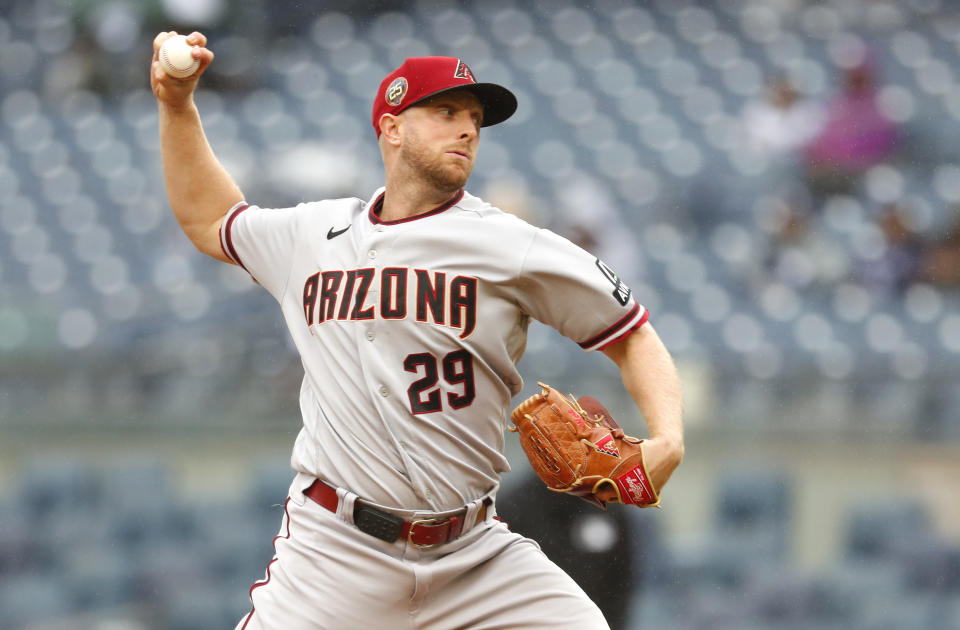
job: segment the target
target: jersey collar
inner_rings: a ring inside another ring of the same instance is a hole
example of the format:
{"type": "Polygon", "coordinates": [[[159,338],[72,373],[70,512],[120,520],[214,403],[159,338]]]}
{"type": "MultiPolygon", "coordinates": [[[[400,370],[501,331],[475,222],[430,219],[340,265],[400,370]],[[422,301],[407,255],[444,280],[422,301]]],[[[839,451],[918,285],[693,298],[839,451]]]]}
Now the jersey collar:
{"type": "Polygon", "coordinates": [[[369,219],[373,224],[386,225],[394,225],[414,221],[438,214],[443,212],[457,204],[464,197],[464,189],[460,188],[452,198],[440,206],[429,211],[407,218],[389,221],[381,220],[378,214],[382,209],[383,200],[385,191],[380,192],[369,206],[368,215],[369,219]]]}

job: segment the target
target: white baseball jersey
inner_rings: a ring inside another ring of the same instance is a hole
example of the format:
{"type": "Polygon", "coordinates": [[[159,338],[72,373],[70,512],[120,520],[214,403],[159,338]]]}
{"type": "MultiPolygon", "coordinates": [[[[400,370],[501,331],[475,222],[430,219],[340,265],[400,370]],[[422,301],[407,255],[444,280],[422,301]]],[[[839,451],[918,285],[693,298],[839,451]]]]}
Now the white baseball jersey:
{"type": "Polygon", "coordinates": [[[648,314],[618,277],[597,258],[548,230],[539,229],[462,191],[445,205],[410,219],[383,222],[378,216],[383,188],[368,201],[352,198],[307,203],[285,209],[265,209],[241,203],[227,213],[220,228],[223,251],[278,300],[305,371],[300,397],[303,425],[292,452],[292,467],[382,505],[436,511],[455,508],[495,490],[508,464],[503,452],[505,424],[511,400],[523,387],[516,365],[525,348],[527,326],[531,317],[552,326],[587,350],[600,349],[645,323],[648,314]]]}

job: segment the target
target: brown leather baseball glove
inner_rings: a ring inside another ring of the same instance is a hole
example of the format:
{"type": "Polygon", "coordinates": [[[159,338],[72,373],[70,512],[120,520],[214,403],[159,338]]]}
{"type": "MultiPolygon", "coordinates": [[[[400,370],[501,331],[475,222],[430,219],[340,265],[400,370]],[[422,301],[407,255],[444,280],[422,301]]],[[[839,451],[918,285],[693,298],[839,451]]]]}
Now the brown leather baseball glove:
{"type": "Polygon", "coordinates": [[[607,502],[621,503],[644,507],[659,506],[659,493],[649,479],[644,465],[642,445],[643,440],[626,435],[607,410],[595,398],[566,396],[547,385],[539,383],[543,390],[516,407],[510,415],[514,425],[510,430],[519,434],[521,444],[535,472],[549,489],[559,492],[569,492],[604,509],[607,502]]]}

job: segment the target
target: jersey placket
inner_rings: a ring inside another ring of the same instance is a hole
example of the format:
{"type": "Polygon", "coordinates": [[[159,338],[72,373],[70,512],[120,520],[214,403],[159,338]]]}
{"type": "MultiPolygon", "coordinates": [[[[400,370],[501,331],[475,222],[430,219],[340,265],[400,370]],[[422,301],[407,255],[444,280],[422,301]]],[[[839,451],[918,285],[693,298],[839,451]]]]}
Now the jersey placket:
{"type": "MultiPolygon", "coordinates": [[[[379,316],[381,293],[379,282],[374,282],[367,294],[366,304],[374,306],[379,314],[363,324],[358,341],[359,357],[367,387],[374,405],[378,408],[383,434],[389,438],[400,455],[404,468],[402,472],[411,482],[412,489],[423,498],[424,487],[412,473],[416,452],[411,450],[408,437],[404,435],[403,427],[392,421],[406,415],[406,409],[397,410],[399,392],[390,390],[387,376],[393,371],[402,369],[402,366],[387,365],[380,347],[384,342],[381,338],[382,320],[379,316]]],[[[375,277],[379,278],[384,267],[389,267],[391,249],[398,235],[398,226],[393,227],[376,224],[363,231],[358,250],[358,264],[375,270],[375,277]]],[[[427,500],[431,493],[427,490],[427,500]]]]}

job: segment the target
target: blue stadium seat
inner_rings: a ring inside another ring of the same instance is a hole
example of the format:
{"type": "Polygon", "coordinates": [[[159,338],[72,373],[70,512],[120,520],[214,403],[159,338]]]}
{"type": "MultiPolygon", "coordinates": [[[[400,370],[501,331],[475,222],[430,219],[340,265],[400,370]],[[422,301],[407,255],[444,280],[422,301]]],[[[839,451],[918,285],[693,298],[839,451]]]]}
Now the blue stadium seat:
{"type": "Polygon", "coordinates": [[[30,628],[42,621],[64,617],[73,612],[74,608],[68,588],[61,576],[54,574],[39,574],[26,572],[0,579],[0,607],[3,611],[4,623],[9,628],[30,628]]]}
{"type": "Polygon", "coordinates": [[[49,457],[36,459],[19,474],[16,499],[27,518],[39,521],[66,517],[75,510],[81,510],[100,501],[101,490],[96,476],[87,462],[79,458],[75,459],[49,457]]]}
{"type": "Polygon", "coordinates": [[[737,541],[743,545],[743,550],[750,549],[750,556],[756,560],[782,561],[786,557],[791,513],[792,488],[789,478],[782,472],[774,470],[748,470],[729,473],[719,480],[717,510],[714,517],[714,527],[720,539],[728,542],[737,541]]]}
{"type": "Polygon", "coordinates": [[[866,561],[886,560],[931,537],[929,516],[924,508],[915,501],[906,500],[882,504],[871,503],[855,507],[848,517],[845,546],[846,557],[851,560],[866,561]]]}

